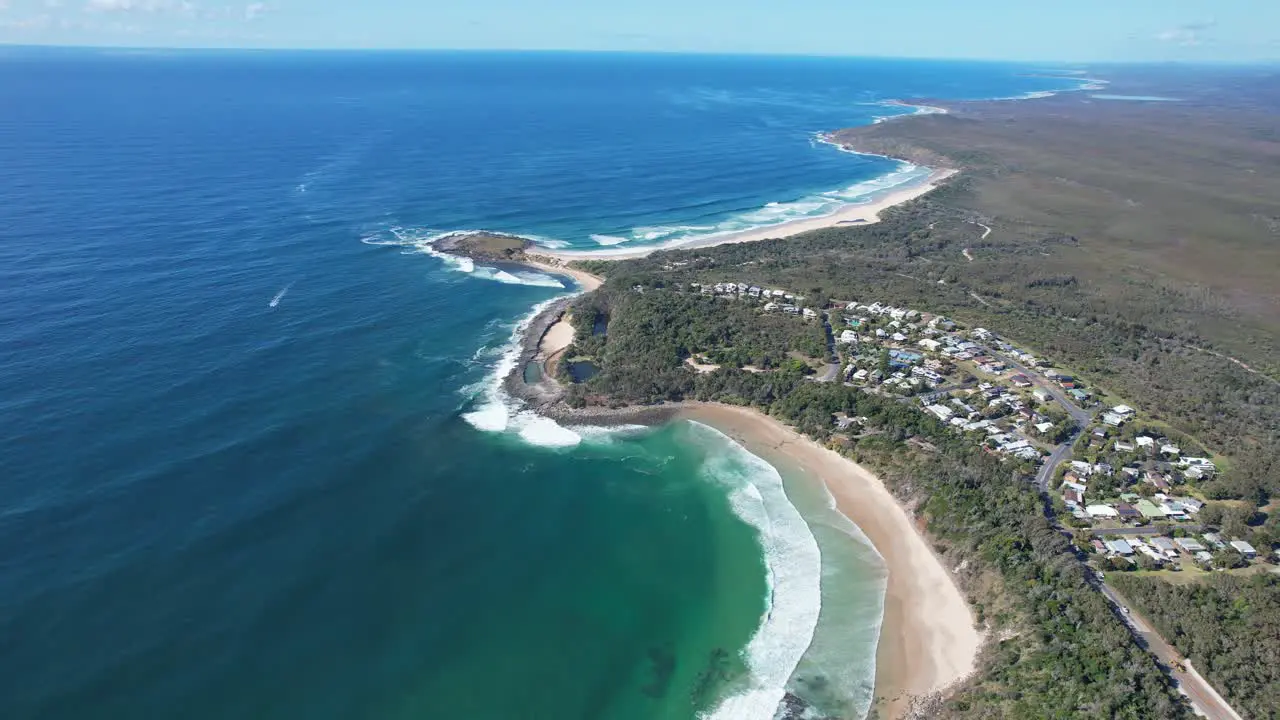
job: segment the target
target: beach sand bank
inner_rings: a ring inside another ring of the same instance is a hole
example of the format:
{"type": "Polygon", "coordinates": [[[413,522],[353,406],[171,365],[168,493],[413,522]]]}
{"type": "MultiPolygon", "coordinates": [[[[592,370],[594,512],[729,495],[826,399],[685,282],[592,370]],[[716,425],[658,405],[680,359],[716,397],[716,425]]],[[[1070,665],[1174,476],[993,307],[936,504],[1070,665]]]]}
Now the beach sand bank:
{"type": "Polygon", "coordinates": [[[683,250],[790,237],[807,232],[840,225],[869,225],[878,222],[882,213],[892,207],[917,198],[933,190],[942,182],[959,171],[952,169],[937,169],[920,182],[889,192],[871,203],[846,206],[829,215],[784,223],[777,225],[734,233],[704,237],[673,245],[599,250],[556,251],[539,248],[534,254],[541,262],[548,263],[590,259],[603,260],[619,260],[640,258],[659,250],[683,250]]]}
{"type": "Polygon", "coordinates": [[[797,472],[820,478],[836,500],[837,508],[863,531],[883,558],[888,571],[883,623],[877,648],[875,694],[881,717],[901,718],[909,708],[912,697],[940,691],[960,681],[975,670],[976,658],[982,639],[964,597],[907,512],[873,473],[755,410],[716,405],[694,405],[682,409],[680,416],[712,426],[783,472],[797,472]]]}
{"type": "Polygon", "coordinates": [[[562,318],[547,330],[541,340],[539,347],[539,355],[543,357],[548,358],[564,350],[575,340],[575,329],[566,318],[562,318]]]}
{"type": "Polygon", "coordinates": [[[535,251],[526,252],[520,263],[548,273],[571,277],[579,284],[584,292],[589,292],[598,288],[605,281],[600,277],[568,266],[569,261],[582,258],[566,258],[545,250],[539,249],[535,251]]]}

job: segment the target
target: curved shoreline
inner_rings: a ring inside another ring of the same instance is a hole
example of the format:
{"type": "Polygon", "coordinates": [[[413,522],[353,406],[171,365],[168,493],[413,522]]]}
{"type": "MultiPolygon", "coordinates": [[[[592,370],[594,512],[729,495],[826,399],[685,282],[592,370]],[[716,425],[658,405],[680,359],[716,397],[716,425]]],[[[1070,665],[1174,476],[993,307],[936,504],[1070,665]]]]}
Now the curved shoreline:
{"type": "MultiPolygon", "coordinates": [[[[699,249],[723,245],[785,238],[812,231],[846,224],[869,225],[879,222],[883,213],[895,206],[918,198],[934,190],[960,170],[952,168],[935,168],[928,176],[891,190],[872,202],[846,205],[827,215],[794,220],[774,225],[719,235],[711,235],[671,244],[618,249],[592,250],[556,250],[539,247],[530,250],[527,254],[545,261],[534,266],[549,272],[566,272],[565,264],[577,260],[621,260],[641,258],[658,251],[699,249]]],[[[840,144],[829,138],[823,138],[824,142],[858,154],[867,154],[840,144]]]]}
{"type": "Polygon", "coordinates": [[[882,717],[895,718],[907,716],[916,701],[944,691],[962,681],[976,670],[977,654],[983,642],[967,600],[910,513],[874,473],[757,410],[724,405],[698,403],[683,408],[678,416],[709,424],[784,472],[797,472],[820,480],[834,498],[837,510],[857,526],[883,558],[888,574],[876,659],[874,703],[882,717]]]}
{"type": "Polygon", "coordinates": [[[541,415],[568,425],[659,425],[683,418],[700,420],[727,435],[748,450],[775,465],[817,476],[835,499],[836,509],[863,532],[885,561],[888,574],[875,660],[874,705],[883,718],[907,717],[915,701],[944,691],[973,673],[981,640],[966,600],[909,515],[877,477],[864,468],[802,436],[789,427],[758,411],[704,403],[679,403],[623,408],[593,407],[574,409],[562,402],[565,388],[545,371],[536,383],[525,383],[524,368],[542,354],[543,340],[578,295],[600,288],[605,279],[569,265],[577,259],[618,260],[642,257],[664,249],[686,249],[781,238],[847,223],[872,224],[889,208],[925,195],[959,172],[952,168],[935,169],[927,178],[885,195],[876,203],[849,206],[833,214],[725,236],[711,237],[674,248],[652,247],[621,251],[554,251],[529,245],[512,261],[549,273],[571,277],[583,290],[555,301],[528,324],[516,364],[502,383],[507,392],[541,415]]]}

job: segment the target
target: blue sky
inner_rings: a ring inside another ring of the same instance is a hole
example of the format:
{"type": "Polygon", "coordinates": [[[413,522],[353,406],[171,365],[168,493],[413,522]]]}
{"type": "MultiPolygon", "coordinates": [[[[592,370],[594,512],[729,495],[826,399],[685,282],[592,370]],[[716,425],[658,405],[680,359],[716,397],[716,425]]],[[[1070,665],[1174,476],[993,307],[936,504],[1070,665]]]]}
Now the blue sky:
{"type": "Polygon", "coordinates": [[[1090,61],[1248,61],[1280,59],[1280,0],[799,0],[535,0],[87,0],[0,0],[0,43],[169,47],[399,48],[430,49],[483,48],[776,53],[1090,61]]]}

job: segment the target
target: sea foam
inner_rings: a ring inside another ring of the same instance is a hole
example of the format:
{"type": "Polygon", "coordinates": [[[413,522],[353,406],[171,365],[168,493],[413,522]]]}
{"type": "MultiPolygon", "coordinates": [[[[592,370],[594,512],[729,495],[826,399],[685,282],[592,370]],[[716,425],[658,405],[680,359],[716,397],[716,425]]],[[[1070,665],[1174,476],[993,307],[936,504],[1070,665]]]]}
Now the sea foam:
{"type": "MultiPolygon", "coordinates": [[[[477,265],[472,259],[437,250],[434,245],[446,237],[477,234],[483,231],[475,230],[451,231],[426,231],[392,226],[388,231],[392,238],[387,238],[381,233],[373,233],[361,238],[362,243],[375,246],[391,246],[403,248],[403,252],[427,254],[443,262],[449,270],[469,274],[475,278],[499,282],[504,284],[559,288],[563,289],[565,285],[551,275],[529,271],[512,271],[477,265]]],[[[557,241],[535,236],[518,236],[549,247],[557,241]]]]}
{"type": "Polygon", "coordinates": [[[818,544],[801,514],[788,498],[779,471],[713,428],[693,422],[694,432],[729,451],[711,455],[700,472],[708,479],[728,487],[733,512],[757,530],[766,565],[769,594],[761,622],[743,654],[749,671],[748,686],[725,698],[703,718],[710,720],[771,720],[786,694],[788,681],[813,640],[821,609],[821,556],[818,544]]]}
{"type": "MultiPolygon", "coordinates": [[[[931,169],[896,160],[895,169],[883,175],[847,186],[786,202],[774,201],[757,208],[730,216],[712,225],[643,226],[632,229],[629,238],[592,235],[593,240],[604,248],[596,250],[574,251],[573,255],[584,257],[606,257],[633,252],[638,246],[655,250],[676,248],[698,241],[778,226],[797,221],[829,216],[848,206],[875,202],[882,195],[928,177],[931,169]],[[619,247],[624,241],[629,244],[624,248],[619,247]]],[[[854,154],[864,154],[845,149],[815,134],[814,140],[854,154]]]]}
{"type": "Polygon", "coordinates": [[[521,354],[524,335],[535,318],[560,298],[555,297],[538,304],[515,325],[498,361],[481,383],[473,399],[473,410],[462,415],[463,419],[477,429],[486,432],[514,434],[529,444],[547,447],[573,447],[583,440],[579,434],[533,412],[525,409],[522,402],[506,393],[504,386],[505,379],[516,367],[521,354]]]}

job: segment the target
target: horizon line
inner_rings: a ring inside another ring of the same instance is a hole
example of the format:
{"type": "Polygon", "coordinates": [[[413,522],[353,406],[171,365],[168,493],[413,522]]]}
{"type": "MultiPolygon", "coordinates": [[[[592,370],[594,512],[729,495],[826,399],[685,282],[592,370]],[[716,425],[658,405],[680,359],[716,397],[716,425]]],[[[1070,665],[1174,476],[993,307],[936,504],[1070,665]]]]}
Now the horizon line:
{"type": "Polygon", "coordinates": [[[230,53],[391,54],[529,54],[554,55],[675,56],[742,58],[838,59],[859,60],[962,62],[1001,64],[1040,64],[1090,66],[1164,66],[1263,67],[1280,65],[1280,58],[1261,60],[1077,60],[1055,59],[1007,59],[984,57],[898,55],[868,55],[827,53],[666,50],[563,49],[551,48],[451,48],[297,47],[193,46],[147,46],[39,43],[12,43],[0,41],[0,54],[8,51],[164,53],[230,53]]]}

